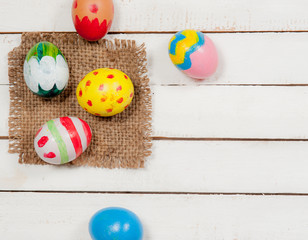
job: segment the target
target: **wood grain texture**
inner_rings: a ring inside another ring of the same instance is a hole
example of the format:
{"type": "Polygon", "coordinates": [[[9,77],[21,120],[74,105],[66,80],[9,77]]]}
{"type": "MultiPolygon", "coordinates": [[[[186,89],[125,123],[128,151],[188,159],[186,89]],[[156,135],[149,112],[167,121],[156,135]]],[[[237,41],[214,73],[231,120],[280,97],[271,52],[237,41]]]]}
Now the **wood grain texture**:
{"type": "MultiPolygon", "coordinates": [[[[137,213],[143,222],[145,230],[145,240],[183,239],[276,240],[306,240],[308,236],[308,196],[285,196],[203,195],[208,192],[274,193],[308,194],[307,156],[308,152],[308,73],[306,64],[308,59],[308,20],[306,0],[274,0],[270,1],[222,0],[158,0],[154,1],[132,0],[114,0],[116,13],[115,20],[108,38],[136,39],[139,44],[145,42],[147,46],[149,75],[153,93],[153,118],[154,136],[162,141],[154,141],[153,154],[146,163],[145,170],[106,169],[18,165],[17,156],[8,154],[7,126],[9,103],[7,68],[7,53],[20,44],[20,34],[0,34],[0,192],[0,216],[0,237],[9,240],[22,239],[67,240],[91,240],[88,231],[88,222],[93,213],[104,207],[113,206],[126,207],[137,213]],[[172,33],[187,28],[217,33],[209,35],[217,45],[220,61],[218,72],[211,78],[201,82],[192,80],[183,75],[173,66],[168,57],[167,46],[172,33]],[[249,32],[282,31],[286,33],[234,33],[238,31],[249,32]],[[44,193],[21,193],[9,191],[44,191],[44,193]],[[85,193],[86,191],[101,192],[118,192],[117,194],[85,193]],[[271,139],[292,139],[297,141],[271,141],[271,139]],[[198,194],[170,194],[177,192],[189,192],[198,194]],[[68,191],[65,193],[48,193],[48,191],[68,191]],[[261,141],[237,141],[255,138],[261,141]],[[193,138],[201,141],[184,141],[193,138]],[[153,194],[149,192],[158,192],[166,194],[153,194]],[[118,34],[127,32],[139,34],[118,34]],[[170,136],[173,140],[164,140],[170,136]]],[[[16,0],[12,1],[0,0],[0,33],[19,33],[25,31],[75,31],[71,18],[71,0],[16,0]]]]}
{"type": "Polygon", "coordinates": [[[0,84],[7,84],[9,83],[8,78],[8,53],[14,49],[12,48],[14,48],[20,45],[21,41],[21,36],[20,34],[16,35],[8,34],[0,34],[0,84]]]}
{"type": "MultiPolygon", "coordinates": [[[[254,1],[238,0],[231,1],[225,0],[214,1],[208,0],[192,0],[188,2],[185,0],[167,0],[146,1],[146,5],[143,0],[115,0],[115,16],[111,31],[115,32],[136,31],[175,31],[190,28],[206,31],[281,31],[308,30],[308,17],[306,11],[308,4],[306,0],[272,0],[270,3],[265,0],[254,1]]],[[[72,0],[31,0],[31,2],[22,0],[6,1],[8,0],[0,0],[0,32],[46,31],[75,31],[71,17],[71,12],[72,0]]]]}
{"type": "Polygon", "coordinates": [[[0,136],[8,136],[8,126],[9,108],[10,101],[9,98],[9,87],[5,85],[0,85],[0,89],[3,89],[2,91],[0,90],[0,113],[1,111],[0,118],[0,136]],[[1,121],[1,116],[3,116],[3,118],[1,121]]]}
{"type": "Polygon", "coordinates": [[[216,192],[231,193],[235,192],[248,193],[308,193],[307,161],[308,157],[308,142],[221,142],[201,141],[197,142],[191,141],[154,141],[152,156],[147,159],[145,168],[140,170],[87,168],[83,167],[18,165],[18,155],[7,154],[8,140],[0,140],[0,160],[0,190],[33,191],[66,191],[123,192],[194,192],[201,193],[216,192]]]}
{"type": "MultiPolygon", "coordinates": [[[[296,139],[307,139],[308,135],[308,87],[290,87],[222,86],[152,86],[153,112],[153,132],[152,136],[167,137],[227,138],[296,139]]],[[[7,121],[9,110],[9,104],[1,105],[2,113],[0,117],[0,136],[8,136],[8,131],[7,121]]],[[[8,85],[0,85],[0,97],[5,104],[9,101],[8,85]]]]}
{"type": "Polygon", "coordinates": [[[116,195],[104,194],[60,194],[20,193],[0,193],[0,235],[5,236],[5,240],[26,239],[39,239],[52,240],[56,239],[71,240],[90,240],[88,229],[88,221],[95,212],[102,208],[112,206],[122,206],[135,212],[140,218],[144,227],[144,240],[176,239],[180,240],[195,239],[244,239],[257,240],[261,239],[268,240],[306,240],[308,236],[308,204],[307,197],[255,196],[222,196],[214,195],[210,196],[186,195],[138,195],[120,194],[116,195]]]}
{"type": "MultiPolygon", "coordinates": [[[[148,68],[151,85],[190,85],[194,86],[201,85],[288,85],[308,84],[308,73],[306,65],[308,61],[308,33],[285,33],[281,34],[265,33],[261,33],[247,34],[242,33],[238,34],[208,34],[216,44],[220,58],[218,71],[215,75],[203,81],[195,81],[187,77],[174,67],[169,58],[168,53],[168,44],[172,34],[112,34],[107,35],[107,39],[135,39],[139,45],[145,42],[147,48],[148,68]]],[[[7,53],[20,44],[20,34],[4,34],[0,36],[0,84],[8,84],[7,69],[7,53]]]]}
{"type": "Polygon", "coordinates": [[[308,106],[308,87],[260,87],[204,86],[168,87],[157,86],[152,87],[153,93],[153,136],[185,137],[236,138],[285,138],[306,139],[308,132],[307,117],[306,110],[308,106]]]}

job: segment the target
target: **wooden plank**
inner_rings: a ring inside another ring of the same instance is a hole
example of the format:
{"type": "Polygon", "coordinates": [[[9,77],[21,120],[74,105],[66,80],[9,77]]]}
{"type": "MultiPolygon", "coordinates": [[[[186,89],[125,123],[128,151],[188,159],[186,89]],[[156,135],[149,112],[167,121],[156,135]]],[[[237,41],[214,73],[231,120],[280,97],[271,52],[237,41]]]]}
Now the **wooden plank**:
{"type": "Polygon", "coordinates": [[[1,111],[0,118],[0,136],[8,136],[8,126],[9,108],[9,87],[5,85],[0,85],[0,103],[1,101],[0,108],[0,113],[1,111]]]}
{"type": "Polygon", "coordinates": [[[88,194],[51,194],[29,193],[0,193],[0,235],[7,240],[24,239],[39,239],[52,240],[56,239],[77,240],[90,240],[88,229],[88,222],[92,215],[101,208],[112,206],[122,206],[135,212],[140,218],[144,227],[144,240],[176,239],[180,240],[195,239],[242,239],[257,240],[261,239],[268,240],[306,240],[308,236],[308,204],[307,197],[266,196],[228,196],[210,195],[206,196],[194,195],[168,195],[88,194]]]}
{"type": "Polygon", "coordinates": [[[0,37],[0,84],[7,84],[9,83],[8,78],[8,53],[15,47],[19,46],[21,41],[21,35],[3,34],[1,34],[0,37]]]}
{"type": "MultiPolygon", "coordinates": [[[[308,6],[307,1],[301,0],[273,0],[269,3],[265,0],[254,1],[236,0],[232,1],[224,0],[218,1],[202,0],[191,0],[189,3],[185,0],[163,0],[149,1],[145,4],[143,0],[115,0],[115,18],[112,26],[111,31],[115,32],[134,31],[172,31],[181,30],[187,28],[193,28],[206,31],[283,31],[308,30],[308,17],[305,10],[308,6]]],[[[46,31],[75,31],[71,18],[71,11],[72,1],[54,0],[33,0],[29,1],[19,0],[10,1],[0,0],[0,23],[0,32],[46,31]]]]}
{"type": "MultiPolygon", "coordinates": [[[[308,87],[289,87],[223,86],[152,86],[153,104],[153,136],[174,137],[217,138],[232,138],[303,139],[307,139],[308,135],[308,87]]],[[[2,113],[0,117],[0,136],[8,136],[7,122],[9,109],[8,98],[8,85],[0,85],[0,94],[3,104],[1,105],[2,113]]]]}
{"type": "Polygon", "coordinates": [[[157,86],[152,87],[153,93],[153,136],[182,137],[198,137],[221,138],[282,138],[307,139],[308,135],[308,97],[308,87],[260,87],[204,86],[168,87],[157,86]]]}
{"type": "Polygon", "coordinates": [[[53,191],[84,191],[107,192],[201,192],[231,193],[235,192],[248,193],[308,193],[307,156],[308,142],[256,142],[222,141],[217,142],[205,141],[154,141],[152,156],[147,159],[145,168],[137,170],[119,169],[106,169],[60,166],[62,167],[47,166],[21,165],[17,163],[17,154],[7,154],[8,140],[0,140],[0,190],[53,191]]]}
{"type": "MultiPolygon", "coordinates": [[[[284,84],[288,85],[301,84],[308,84],[308,73],[306,65],[308,61],[308,33],[285,33],[281,34],[265,33],[242,34],[208,34],[213,40],[217,46],[220,57],[220,65],[216,74],[205,81],[195,81],[187,77],[175,68],[169,59],[167,51],[168,44],[171,34],[118,34],[108,35],[108,39],[120,38],[121,39],[135,39],[138,45],[145,42],[147,48],[149,76],[151,81],[151,85],[200,85],[219,84],[256,85],[260,84],[265,85],[284,84]]],[[[20,44],[20,34],[2,34],[0,37],[0,84],[8,84],[7,69],[7,53],[20,44]]]]}

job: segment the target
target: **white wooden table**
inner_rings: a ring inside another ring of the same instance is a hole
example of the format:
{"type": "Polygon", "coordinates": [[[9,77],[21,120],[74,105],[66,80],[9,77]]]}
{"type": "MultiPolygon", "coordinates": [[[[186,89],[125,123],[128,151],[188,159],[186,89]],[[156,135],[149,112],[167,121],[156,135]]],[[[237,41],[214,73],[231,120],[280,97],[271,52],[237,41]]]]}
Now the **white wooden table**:
{"type": "Polygon", "coordinates": [[[153,153],[142,170],[84,168],[18,165],[18,156],[8,154],[8,123],[9,103],[7,61],[7,53],[20,44],[20,33],[24,31],[75,31],[71,19],[71,0],[0,0],[0,159],[0,239],[11,240],[20,239],[43,240],[91,240],[88,231],[88,221],[95,211],[108,206],[120,206],[128,208],[137,213],[143,222],[146,240],[186,240],[190,239],[231,240],[308,240],[308,13],[308,0],[189,0],[114,0],[116,14],[109,38],[136,39],[138,43],[146,42],[148,57],[148,67],[153,97],[153,153]],[[206,32],[215,43],[219,52],[220,64],[218,72],[207,81],[197,82],[186,77],[173,66],[168,57],[167,48],[172,33],[191,27],[206,32]]]}

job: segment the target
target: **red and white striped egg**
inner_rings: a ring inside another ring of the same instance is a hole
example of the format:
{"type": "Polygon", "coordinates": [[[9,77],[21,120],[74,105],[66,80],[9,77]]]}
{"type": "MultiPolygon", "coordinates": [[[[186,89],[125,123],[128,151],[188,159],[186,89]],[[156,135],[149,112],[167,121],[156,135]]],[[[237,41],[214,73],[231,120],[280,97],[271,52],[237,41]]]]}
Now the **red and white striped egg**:
{"type": "Polygon", "coordinates": [[[82,154],[87,148],[91,142],[92,134],[91,130],[89,126],[86,122],[79,118],[73,117],[62,117],[55,119],[51,120],[44,124],[38,131],[35,137],[34,142],[34,146],[37,153],[40,158],[44,161],[51,164],[57,164],[55,165],[64,164],[70,162],[74,160],[82,154]]]}

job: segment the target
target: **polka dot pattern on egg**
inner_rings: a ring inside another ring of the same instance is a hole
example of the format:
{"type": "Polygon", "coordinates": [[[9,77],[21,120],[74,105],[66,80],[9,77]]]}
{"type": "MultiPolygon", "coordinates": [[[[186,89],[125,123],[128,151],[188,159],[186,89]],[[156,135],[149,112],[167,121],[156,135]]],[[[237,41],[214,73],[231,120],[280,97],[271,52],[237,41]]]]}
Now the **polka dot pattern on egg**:
{"type": "Polygon", "coordinates": [[[128,107],[132,100],[134,95],[134,87],[131,80],[126,74],[119,70],[115,69],[105,68],[97,69],[87,74],[80,82],[76,90],[77,99],[81,107],[90,113],[97,116],[102,116],[106,117],[115,115],[123,111],[128,107]]]}

